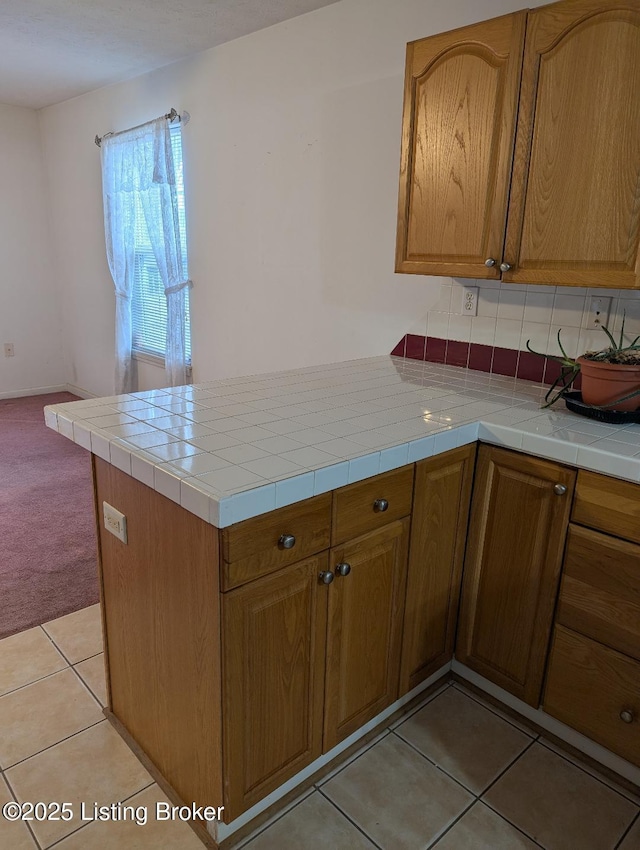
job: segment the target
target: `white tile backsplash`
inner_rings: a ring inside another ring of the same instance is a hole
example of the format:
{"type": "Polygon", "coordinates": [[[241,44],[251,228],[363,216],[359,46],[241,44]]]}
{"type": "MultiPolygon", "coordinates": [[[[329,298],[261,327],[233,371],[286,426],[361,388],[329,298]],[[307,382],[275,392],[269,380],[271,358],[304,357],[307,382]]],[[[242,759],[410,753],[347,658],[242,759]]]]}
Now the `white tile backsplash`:
{"type": "Polygon", "coordinates": [[[585,311],[589,310],[590,298],[595,295],[611,297],[611,308],[608,325],[612,329],[620,329],[624,309],[626,313],[626,334],[631,340],[640,333],[640,292],[517,284],[509,285],[494,281],[447,279],[442,284],[439,298],[427,312],[423,329],[411,330],[416,333],[425,333],[429,336],[493,346],[525,350],[525,341],[530,338],[533,347],[542,352],[554,354],[558,352],[556,338],[557,328],[563,328],[562,338],[567,344],[569,354],[574,357],[589,348],[600,348],[608,343],[602,331],[587,331],[583,328],[585,311]],[[462,289],[470,284],[478,287],[478,316],[470,319],[461,314],[462,289]]]}

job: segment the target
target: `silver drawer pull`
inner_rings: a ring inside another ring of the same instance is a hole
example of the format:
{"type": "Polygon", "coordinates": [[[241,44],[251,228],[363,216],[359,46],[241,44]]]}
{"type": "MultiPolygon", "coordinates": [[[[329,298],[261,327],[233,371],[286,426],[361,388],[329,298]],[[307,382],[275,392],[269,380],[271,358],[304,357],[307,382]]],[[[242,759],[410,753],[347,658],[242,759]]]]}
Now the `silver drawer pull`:
{"type": "Polygon", "coordinates": [[[567,490],[567,487],[560,483],[558,483],[554,485],[554,493],[557,495],[562,495],[566,494],[567,490]]]}
{"type": "Polygon", "coordinates": [[[631,724],[634,720],[634,714],[632,710],[628,709],[623,709],[620,714],[620,718],[624,723],[631,724]]]}
{"type": "Polygon", "coordinates": [[[327,585],[333,582],[334,578],[334,573],[328,570],[319,573],[319,579],[320,583],[327,585]]]}
{"type": "Polygon", "coordinates": [[[290,534],[284,534],[279,537],[278,543],[278,547],[281,549],[289,549],[293,548],[296,542],[295,536],[290,534]]]}
{"type": "Polygon", "coordinates": [[[347,576],[351,571],[351,565],[346,562],[342,562],[337,565],[335,571],[336,576],[347,576]]]}
{"type": "Polygon", "coordinates": [[[373,506],[373,510],[376,512],[384,512],[388,509],[389,505],[388,501],[385,499],[375,499],[373,506]]]}

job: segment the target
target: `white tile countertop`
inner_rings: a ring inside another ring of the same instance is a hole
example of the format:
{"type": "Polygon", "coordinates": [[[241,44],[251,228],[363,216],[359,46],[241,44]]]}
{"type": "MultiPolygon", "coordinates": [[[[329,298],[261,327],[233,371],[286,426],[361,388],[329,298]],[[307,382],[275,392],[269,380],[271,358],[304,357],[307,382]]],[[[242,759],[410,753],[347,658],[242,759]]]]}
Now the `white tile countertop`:
{"type": "Polygon", "coordinates": [[[567,411],[560,401],[552,410],[541,410],[546,387],[530,382],[455,367],[385,356],[281,372],[61,404],[45,407],[45,424],[219,528],[474,441],[478,439],[640,483],[640,425],[618,426],[598,423],[567,411]]]}

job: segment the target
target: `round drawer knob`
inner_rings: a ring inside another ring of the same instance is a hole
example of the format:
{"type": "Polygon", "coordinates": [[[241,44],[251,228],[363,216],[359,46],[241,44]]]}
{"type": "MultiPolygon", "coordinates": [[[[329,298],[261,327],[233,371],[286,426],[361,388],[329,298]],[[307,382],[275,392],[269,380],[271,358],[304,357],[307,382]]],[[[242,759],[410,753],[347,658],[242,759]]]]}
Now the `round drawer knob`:
{"type": "Polygon", "coordinates": [[[388,501],[385,499],[375,499],[373,506],[373,510],[376,512],[384,512],[388,509],[389,505],[388,501]]]}
{"type": "Polygon", "coordinates": [[[320,583],[327,585],[331,584],[334,579],[334,574],[330,570],[319,572],[319,579],[320,583]]]}
{"type": "Polygon", "coordinates": [[[490,257],[485,260],[484,265],[489,268],[493,267],[496,265],[496,261],[494,258],[490,257]]]}
{"type": "Polygon", "coordinates": [[[295,536],[290,534],[284,534],[279,537],[278,543],[278,547],[281,549],[289,549],[293,548],[296,542],[295,536]]]}
{"type": "Polygon", "coordinates": [[[623,709],[620,714],[620,718],[624,723],[631,724],[634,720],[634,714],[632,710],[628,709],[623,709]]]}
{"type": "Polygon", "coordinates": [[[558,483],[554,485],[554,493],[557,495],[562,495],[566,494],[567,490],[567,487],[560,483],[558,483]]]}
{"type": "Polygon", "coordinates": [[[337,565],[335,571],[336,576],[338,575],[343,576],[347,576],[351,571],[351,566],[348,562],[344,562],[337,565]]]}
{"type": "Polygon", "coordinates": [[[502,262],[500,265],[500,270],[503,272],[508,272],[512,267],[512,265],[506,262],[502,262]]]}

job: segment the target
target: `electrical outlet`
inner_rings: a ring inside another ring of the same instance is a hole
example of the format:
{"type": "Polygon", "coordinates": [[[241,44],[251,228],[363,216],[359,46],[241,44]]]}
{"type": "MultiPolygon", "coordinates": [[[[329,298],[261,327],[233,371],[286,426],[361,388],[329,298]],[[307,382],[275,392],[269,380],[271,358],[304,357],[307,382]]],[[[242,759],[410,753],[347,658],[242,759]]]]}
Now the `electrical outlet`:
{"type": "Polygon", "coordinates": [[[9,343],[4,343],[4,356],[7,357],[13,357],[14,355],[14,344],[11,342],[7,342],[9,343]]]}
{"type": "Polygon", "coordinates": [[[611,305],[611,297],[605,296],[593,296],[588,299],[588,305],[583,316],[583,329],[595,329],[608,325],[609,314],[611,305]]]}
{"type": "Polygon", "coordinates": [[[124,543],[127,544],[127,529],[126,516],[103,500],[103,515],[105,528],[124,543]]]}
{"type": "Polygon", "coordinates": [[[478,288],[465,286],[463,289],[462,302],[462,314],[469,316],[477,316],[478,300],[478,288]]]}

